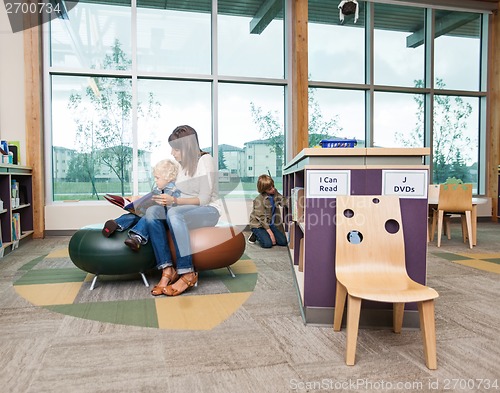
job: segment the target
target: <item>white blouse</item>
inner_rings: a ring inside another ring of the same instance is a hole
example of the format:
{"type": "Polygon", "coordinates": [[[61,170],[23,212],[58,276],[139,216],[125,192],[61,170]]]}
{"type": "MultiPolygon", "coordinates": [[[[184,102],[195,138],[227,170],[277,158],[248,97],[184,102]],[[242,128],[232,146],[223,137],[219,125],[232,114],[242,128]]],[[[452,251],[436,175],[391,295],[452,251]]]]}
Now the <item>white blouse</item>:
{"type": "Polygon", "coordinates": [[[200,206],[214,206],[221,214],[221,204],[219,199],[217,190],[215,166],[213,157],[209,154],[204,154],[199,158],[197,168],[194,175],[192,177],[187,174],[185,169],[181,169],[178,174],[176,181],[176,186],[181,192],[180,198],[190,198],[197,197],[200,202],[200,206]]]}

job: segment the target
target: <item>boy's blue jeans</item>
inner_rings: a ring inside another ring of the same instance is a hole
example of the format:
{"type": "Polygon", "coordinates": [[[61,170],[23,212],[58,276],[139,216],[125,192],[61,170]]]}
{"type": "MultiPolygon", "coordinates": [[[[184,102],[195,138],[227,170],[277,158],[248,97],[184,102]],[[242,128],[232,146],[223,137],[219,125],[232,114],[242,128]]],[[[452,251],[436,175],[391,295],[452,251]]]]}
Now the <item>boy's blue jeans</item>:
{"type": "Polygon", "coordinates": [[[187,273],[194,271],[192,260],[189,230],[195,228],[215,226],[217,223],[220,215],[217,209],[211,206],[183,205],[166,208],[158,205],[148,208],[143,220],[146,225],[146,229],[154,251],[158,269],[162,269],[173,264],[172,254],[169,247],[167,239],[167,227],[170,230],[175,248],[177,273],[181,275],[187,273]]]}
{"type": "Polygon", "coordinates": [[[133,233],[137,234],[143,238],[143,244],[147,242],[149,238],[148,234],[145,220],[144,220],[137,216],[131,213],[129,213],[121,216],[114,220],[119,225],[119,231],[123,231],[130,228],[129,233],[133,233]]]}
{"type": "MultiPolygon", "coordinates": [[[[252,231],[255,235],[260,244],[264,248],[270,248],[273,246],[271,238],[268,233],[266,229],[262,228],[253,228],[252,231]]],[[[276,245],[283,246],[287,246],[288,242],[285,234],[280,231],[275,225],[271,224],[270,227],[275,237],[276,241],[276,245]]]]}

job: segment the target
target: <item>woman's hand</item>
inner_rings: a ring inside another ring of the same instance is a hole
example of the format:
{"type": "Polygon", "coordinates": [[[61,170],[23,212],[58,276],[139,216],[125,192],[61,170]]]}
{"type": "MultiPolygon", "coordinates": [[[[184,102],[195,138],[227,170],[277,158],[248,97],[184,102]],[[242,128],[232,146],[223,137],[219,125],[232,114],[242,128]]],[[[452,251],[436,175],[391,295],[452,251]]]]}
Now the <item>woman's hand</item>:
{"type": "Polygon", "coordinates": [[[174,202],[174,197],[170,196],[172,195],[164,194],[161,194],[157,195],[153,195],[152,198],[156,203],[162,206],[168,206],[173,204],[174,202]]]}

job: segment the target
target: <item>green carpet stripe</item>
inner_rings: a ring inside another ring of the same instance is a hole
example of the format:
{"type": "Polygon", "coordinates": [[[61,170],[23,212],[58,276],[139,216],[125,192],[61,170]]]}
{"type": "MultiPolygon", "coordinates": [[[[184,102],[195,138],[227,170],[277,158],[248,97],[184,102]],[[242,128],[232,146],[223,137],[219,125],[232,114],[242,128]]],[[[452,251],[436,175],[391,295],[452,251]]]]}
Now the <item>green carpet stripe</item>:
{"type": "Polygon", "coordinates": [[[220,277],[221,280],[230,292],[234,293],[241,292],[252,292],[254,289],[257,281],[258,273],[250,273],[242,274],[240,273],[234,278],[229,275],[226,277],[220,277]]]}
{"type": "Polygon", "coordinates": [[[441,258],[451,261],[467,260],[474,259],[472,258],[456,254],[444,252],[433,252],[432,254],[441,258]]]}
{"type": "Polygon", "coordinates": [[[61,268],[59,269],[40,269],[30,270],[14,283],[14,285],[23,285],[46,284],[56,283],[75,282],[82,282],[87,275],[87,273],[77,268],[61,268]]]}
{"type": "Polygon", "coordinates": [[[500,258],[485,258],[481,259],[481,260],[497,264],[500,264],[500,258]]]}
{"type": "Polygon", "coordinates": [[[30,270],[46,257],[49,254],[46,254],[36,258],[22,266],[19,270],[30,270]]]}
{"type": "Polygon", "coordinates": [[[88,303],[83,303],[67,305],[62,305],[46,306],[47,309],[75,317],[103,322],[144,327],[158,328],[158,322],[155,303],[154,299],[143,299],[139,300],[117,301],[110,302],[88,303]]]}
{"type": "Polygon", "coordinates": [[[243,254],[240,258],[239,260],[249,260],[250,258],[245,254],[243,254]]]}

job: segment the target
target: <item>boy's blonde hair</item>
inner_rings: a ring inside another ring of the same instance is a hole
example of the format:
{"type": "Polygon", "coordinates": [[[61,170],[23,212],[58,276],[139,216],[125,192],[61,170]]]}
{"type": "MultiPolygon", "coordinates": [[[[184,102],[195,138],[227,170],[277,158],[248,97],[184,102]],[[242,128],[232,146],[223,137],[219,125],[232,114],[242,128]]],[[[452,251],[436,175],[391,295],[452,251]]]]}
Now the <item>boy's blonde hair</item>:
{"type": "Polygon", "coordinates": [[[153,168],[153,174],[157,175],[163,179],[167,180],[172,181],[176,178],[178,173],[179,167],[177,163],[169,159],[165,159],[158,162],[153,168]]]}
{"type": "Polygon", "coordinates": [[[274,187],[274,181],[271,177],[271,176],[263,174],[259,176],[257,183],[257,189],[260,194],[264,193],[272,187],[274,187]]]}

